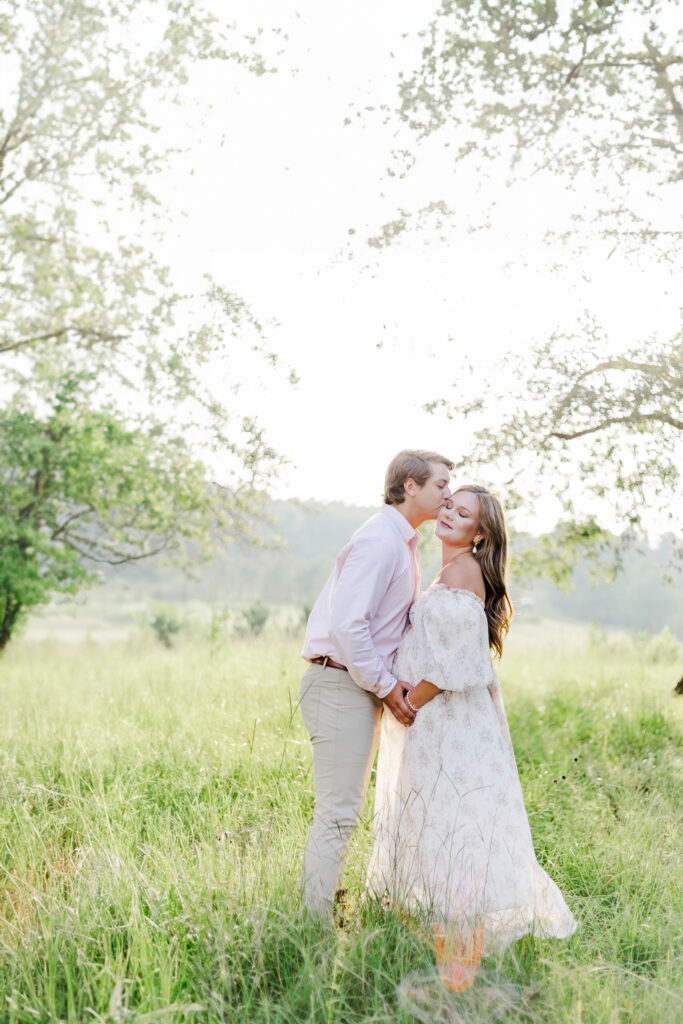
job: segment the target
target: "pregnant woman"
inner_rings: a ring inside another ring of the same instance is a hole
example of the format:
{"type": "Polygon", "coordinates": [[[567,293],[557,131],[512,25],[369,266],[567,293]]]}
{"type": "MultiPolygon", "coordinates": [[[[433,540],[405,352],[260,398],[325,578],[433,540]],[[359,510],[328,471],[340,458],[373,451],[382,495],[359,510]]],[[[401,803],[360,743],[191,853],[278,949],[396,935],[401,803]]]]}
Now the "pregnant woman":
{"type": "Polygon", "coordinates": [[[417,712],[414,724],[406,729],[391,715],[383,715],[376,786],[375,839],[368,875],[368,890],[425,917],[432,923],[440,978],[450,990],[464,990],[473,983],[483,953],[498,952],[523,935],[566,937],[576,929],[576,922],[557,887],[536,860],[498,679],[491,664],[491,652],[500,656],[512,611],[506,588],[507,536],[503,511],[498,498],[484,487],[473,485],[459,489],[437,517],[436,533],[442,543],[442,569],[434,584],[412,605],[409,628],[398,649],[395,665],[396,676],[413,684],[406,698],[417,712]]]}

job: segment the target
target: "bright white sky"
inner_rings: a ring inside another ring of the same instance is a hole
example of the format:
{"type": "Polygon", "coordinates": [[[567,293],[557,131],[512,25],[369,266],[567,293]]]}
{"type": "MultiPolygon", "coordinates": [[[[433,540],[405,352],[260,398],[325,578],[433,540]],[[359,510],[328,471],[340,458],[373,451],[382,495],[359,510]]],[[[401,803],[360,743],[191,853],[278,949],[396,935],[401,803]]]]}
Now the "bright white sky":
{"type": "MultiPolygon", "coordinates": [[[[278,321],[269,331],[269,345],[301,378],[296,390],[272,373],[247,383],[240,397],[246,411],[257,415],[272,443],[292,461],[274,488],[274,496],[342,500],[367,506],[378,502],[386,462],[402,447],[428,447],[458,456],[467,441],[462,424],[423,412],[424,402],[453,394],[452,384],[467,386],[466,363],[491,367],[509,350],[522,351],[557,327],[573,323],[588,305],[603,323],[616,350],[627,347],[675,322],[676,305],[669,268],[637,270],[599,247],[568,273],[547,270],[555,255],[542,246],[539,236],[570,209],[565,183],[539,182],[506,190],[501,169],[486,184],[455,175],[440,144],[424,151],[415,172],[403,180],[386,178],[391,149],[401,144],[397,125],[383,126],[377,114],[358,120],[351,109],[395,102],[397,68],[411,66],[422,45],[417,35],[432,7],[412,0],[351,0],[333,7],[318,0],[230,0],[229,17],[242,29],[282,26],[290,39],[263,38],[266,55],[284,45],[277,73],[256,77],[234,64],[207,67],[193,81],[196,107],[173,115],[180,142],[191,147],[165,179],[163,192],[172,214],[166,258],[181,286],[193,286],[204,269],[245,298],[262,321],[278,321]],[[415,209],[434,199],[444,199],[457,213],[462,229],[449,229],[445,242],[409,234],[381,254],[363,243],[401,208],[415,209]],[[490,230],[470,233],[465,228],[493,198],[497,203],[490,230]]],[[[550,503],[519,526],[547,528],[555,509],[550,503]]]]}

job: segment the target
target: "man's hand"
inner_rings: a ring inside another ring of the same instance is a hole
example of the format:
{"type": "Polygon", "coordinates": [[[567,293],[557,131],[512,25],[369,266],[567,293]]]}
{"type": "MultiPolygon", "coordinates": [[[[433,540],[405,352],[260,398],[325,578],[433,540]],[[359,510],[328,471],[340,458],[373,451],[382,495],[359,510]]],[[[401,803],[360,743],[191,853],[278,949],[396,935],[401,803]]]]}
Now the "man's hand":
{"type": "Polygon", "coordinates": [[[394,687],[383,699],[385,704],[400,724],[408,727],[412,725],[415,719],[415,712],[411,710],[404,700],[404,692],[411,689],[409,684],[399,680],[394,687]]]}

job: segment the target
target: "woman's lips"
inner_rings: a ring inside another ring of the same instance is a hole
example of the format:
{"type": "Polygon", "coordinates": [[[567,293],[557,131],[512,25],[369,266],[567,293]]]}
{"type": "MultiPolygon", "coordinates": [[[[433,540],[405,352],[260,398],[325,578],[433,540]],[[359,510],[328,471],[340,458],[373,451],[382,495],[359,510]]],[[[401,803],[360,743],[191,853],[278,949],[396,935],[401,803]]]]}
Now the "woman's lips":
{"type": "Polygon", "coordinates": [[[448,529],[452,529],[453,528],[449,524],[444,521],[439,521],[439,525],[448,529]]]}

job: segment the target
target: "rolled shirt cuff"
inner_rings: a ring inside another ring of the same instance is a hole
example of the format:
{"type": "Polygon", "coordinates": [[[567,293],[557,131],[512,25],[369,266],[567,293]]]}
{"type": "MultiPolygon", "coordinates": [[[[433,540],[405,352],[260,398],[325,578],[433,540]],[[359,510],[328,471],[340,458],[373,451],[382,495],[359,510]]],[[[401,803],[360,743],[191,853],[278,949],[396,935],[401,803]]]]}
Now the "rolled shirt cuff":
{"type": "Polygon", "coordinates": [[[373,691],[379,699],[384,699],[395,686],[397,682],[397,678],[387,671],[385,669],[373,690],[373,691]]]}
{"type": "Polygon", "coordinates": [[[372,682],[368,679],[355,667],[347,662],[347,670],[353,681],[362,689],[375,694],[379,699],[383,699],[393,688],[396,684],[397,680],[389,671],[383,668],[377,682],[372,682]]]}

